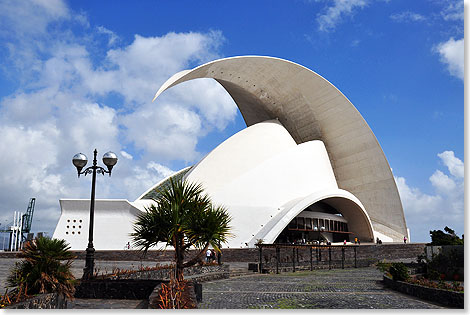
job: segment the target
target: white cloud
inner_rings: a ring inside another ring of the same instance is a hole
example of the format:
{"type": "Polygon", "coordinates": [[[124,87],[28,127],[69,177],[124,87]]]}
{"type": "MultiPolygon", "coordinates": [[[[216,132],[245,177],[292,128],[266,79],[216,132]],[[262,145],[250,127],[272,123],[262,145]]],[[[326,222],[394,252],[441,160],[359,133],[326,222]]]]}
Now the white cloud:
{"type": "Polygon", "coordinates": [[[458,178],[463,178],[464,176],[464,164],[461,160],[456,157],[455,156],[453,151],[445,151],[443,152],[438,154],[438,156],[442,161],[452,175],[458,178]]]}
{"type": "Polygon", "coordinates": [[[131,160],[133,159],[133,156],[125,151],[123,150],[121,150],[120,153],[124,158],[131,160]]]}
{"type": "Polygon", "coordinates": [[[202,130],[202,123],[200,118],[195,112],[189,111],[177,104],[159,104],[159,106],[148,105],[140,108],[134,112],[122,118],[122,123],[127,129],[126,137],[128,141],[133,142],[138,149],[143,149],[151,155],[158,156],[166,160],[179,159],[186,161],[193,161],[201,155],[196,150],[197,140],[202,130]]]}
{"type": "Polygon", "coordinates": [[[129,198],[130,200],[134,200],[147,190],[165,178],[175,173],[174,171],[165,166],[154,161],[150,161],[145,167],[135,166],[132,168],[132,172],[133,176],[129,176],[125,177],[122,183],[130,197],[129,198]]]}
{"type": "Polygon", "coordinates": [[[218,47],[224,40],[221,32],[196,33],[171,33],[161,36],[136,36],[130,44],[124,45],[117,39],[118,35],[104,27],[91,27],[85,15],[72,12],[63,1],[35,1],[27,2],[7,1],[0,2],[0,39],[6,39],[12,59],[0,60],[2,67],[10,71],[9,75],[22,84],[21,88],[0,100],[0,130],[2,137],[0,144],[0,220],[9,219],[13,210],[24,209],[30,197],[37,197],[34,230],[43,229],[51,233],[60,215],[59,198],[89,198],[90,190],[89,176],[78,178],[70,159],[75,153],[84,152],[91,161],[93,149],[98,148],[99,159],[105,151],[112,150],[120,155],[112,177],[98,177],[96,198],[127,198],[131,200],[174,171],[163,165],[172,160],[193,162],[203,154],[197,151],[198,140],[214,128],[221,130],[235,118],[236,106],[220,85],[214,81],[201,80],[189,83],[184,91],[176,88],[163,95],[155,103],[151,101],[158,87],[174,73],[218,57],[218,47]],[[79,24],[73,29],[61,21],[79,24]],[[101,59],[92,52],[101,48],[101,59]]]}
{"type": "Polygon", "coordinates": [[[452,1],[448,1],[447,5],[441,13],[442,17],[447,21],[464,21],[464,1],[460,0],[450,0],[452,1]]]}
{"type": "Polygon", "coordinates": [[[364,8],[367,4],[367,0],[334,0],[334,4],[326,9],[325,13],[318,16],[316,20],[318,24],[318,28],[320,31],[327,32],[334,30],[337,24],[341,22],[345,17],[353,15],[356,8],[364,8]]]}
{"type": "Polygon", "coordinates": [[[456,187],[456,183],[450,178],[442,172],[440,170],[436,170],[433,174],[429,179],[432,184],[436,189],[439,192],[447,193],[447,194],[453,191],[456,187]]]}
{"type": "Polygon", "coordinates": [[[98,26],[97,29],[98,33],[101,33],[109,37],[108,42],[108,46],[111,46],[115,44],[119,38],[119,36],[117,36],[117,34],[108,29],[103,26],[98,26]]]}
{"type": "Polygon", "coordinates": [[[175,172],[167,167],[158,163],[152,161],[147,164],[147,169],[155,170],[158,174],[162,176],[162,178],[166,178],[174,174],[175,172]]]}
{"type": "Polygon", "coordinates": [[[464,231],[464,193],[463,168],[463,162],[455,156],[453,151],[446,151],[438,154],[438,156],[450,172],[450,176],[445,174],[440,170],[436,170],[429,179],[435,191],[433,195],[424,193],[419,189],[408,185],[405,178],[401,177],[394,177],[399,191],[412,240],[422,242],[430,242],[429,231],[436,229],[443,229],[446,225],[454,229],[461,235],[464,231]]]}
{"type": "Polygon", "coordinates": [[[70,13],[65,3],[61,0],[27,0],[23,1],[9,0],[4,0],[0,2],[0,14],[1,20],[0,24],[4,27],[2,32],[12,31],[19,36],[45,34],[50,23],[56,21],[70,18],[70,13]]]}
{"type": "Polygon", "coordinates": [[[440,58],[441,62],[445,64],[450,74],[464,80],[464,38],[455,41],[453,37],[446,42],[443,42],[437,45],[434,49],[436,51],[440,54],[440,58]]]}
{"type": "Polygon", "coordinates": [[[413,12],[409,11],[404,11],[404,12],[393,14],[389,17],[393,20],[399,22],[418,22],[425,21],[426,19],[424,16],[418,13],[413,12]]]}

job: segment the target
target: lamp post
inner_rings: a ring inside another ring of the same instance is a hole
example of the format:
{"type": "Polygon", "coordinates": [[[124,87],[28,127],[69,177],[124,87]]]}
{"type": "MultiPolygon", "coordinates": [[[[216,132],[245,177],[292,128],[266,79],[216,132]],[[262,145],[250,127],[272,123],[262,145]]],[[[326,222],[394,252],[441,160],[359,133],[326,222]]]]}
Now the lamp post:
{"type": "Polygon", "coordinates": [[[103,174],[108,173],[111,177],[111,170],[118,160],[116,154],[110,151],[104,154],[102,159],[108,170],[106,170],[102,167],[97,165],[97,151],[95,148],[94,153],[93,165],[82,171],[83,167],[85,167],[87,163],[87,157],[82,153],[75,154],[72,161],[78,172],[78,178],[82,174],[86,175],[88,174],[92,174],[92,182],[90,206],[90,215],[89,230],[88,245],[86,251],[86,258],[84,272],[82,279],[86,280],[91,278],[93,274],[94,264],[94,254],[95,250],[93,246],[94,204],[95,206],[95,192],[96,174],[103,174]]]}

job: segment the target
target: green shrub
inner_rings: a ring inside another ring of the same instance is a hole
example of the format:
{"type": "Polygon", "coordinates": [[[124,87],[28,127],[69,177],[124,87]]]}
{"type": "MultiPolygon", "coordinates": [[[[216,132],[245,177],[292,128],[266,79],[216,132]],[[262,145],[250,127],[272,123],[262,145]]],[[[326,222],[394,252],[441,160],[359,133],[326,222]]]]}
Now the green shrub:
{"type": "Polygon", "coordinates": [[[14,264],[16,265],[10,271],[7,281],[8,285],[16,288],[17,292],[23,292],[23,294],[54,293],[52,292],[62,293],[71,298],[75,292],[74,283],[75,279],[71,271],[71,267],[72,261],[75,257],[65,240],[53,239],[44,237],[40,237],[24,244],[24,249],[16,256],[22,259],[14,264]]]}
{"type": "Polygon", "coordinates": [[[398,281],[404,281],[408,279],[409,278],[408,269],[403,263],[399,262],[397,263],[392,263],[390,267],[389,271],[391,275],[393,280],[398,281]]]}
{"type": "Polygon", "coordinates": [[[376,265],[379,270],[385,273],[385,272],[389,272],[389,271],[391,264],[390,262],[386,262],[385,260],[381,261],[378,261],[376,265]]]}

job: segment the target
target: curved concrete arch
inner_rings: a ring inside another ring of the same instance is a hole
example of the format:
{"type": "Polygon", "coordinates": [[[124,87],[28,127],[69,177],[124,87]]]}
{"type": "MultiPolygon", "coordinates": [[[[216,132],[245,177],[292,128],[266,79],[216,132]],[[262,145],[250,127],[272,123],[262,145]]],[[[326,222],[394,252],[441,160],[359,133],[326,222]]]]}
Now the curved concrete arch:
{"type": "Polygon", "coordinates": [[[156,94],[154,99],[167,89],[180,83],[199,78],[212,78],[219,82],[231,96],[239,108],[247,126],[270,119],[278,119],[298,144],[312,140],[322,140],[326,146],[338,185],[342,189],[349,191],[359,198],[369,214],[374,230],[390,236],[394,241],[400,241],[407,232],[405,219],[397,187],[387,160],[375,136],[359,112],[338,89],[318,74],[298,64],[278,58],[257,56],[243,56],[216,60],[192,69],[177,73],[163,84],[156,94]]]}
{"type": "Polygon", "coordinates": [[[356,197],[347,191],[340,189],[331,189],[317,192],[305,197],[291,202],[262,229],[254,236],[249,245],[256,244],[256,240],[261,239],[268,243],[273,243],[282,231],[286,228],[290,221],[312,204],[322,201],[332,206],[339,211],[348,222],[349,230],[354,231],[353,237],[357,237],[364,241],[374,241],[374,234],[371,221],[364,207],[356,197]]]}

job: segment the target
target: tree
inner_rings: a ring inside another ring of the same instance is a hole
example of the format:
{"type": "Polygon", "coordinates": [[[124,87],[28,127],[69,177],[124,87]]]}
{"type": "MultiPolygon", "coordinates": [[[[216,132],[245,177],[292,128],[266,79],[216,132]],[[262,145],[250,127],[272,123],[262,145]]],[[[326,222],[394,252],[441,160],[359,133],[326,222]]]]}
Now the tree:
{"type": "Polygon", "coordinates": [[[462,245],[464,244],[464,240],[458,237],[455,233],[455,231],[446,226],[444,229],[445,233],[441,230],[434,230],[430,231],[431,241],[432,239],[431,245],[437,245],[435,246],[446,245],[462,245]]]}
{"type": "Polygon", "coordinates": [[[10,271],[7,281],[10,286],[16,287],[19,291],[26,294],[51,293],[55,292],[64,294],[68,297],[72,298],[75,291],[74,284],[75,279],[71,271],[71,267],[72,261],[75,257],[65,240],[53,239],[44,237],[40,237],[24,244],[24,249],[16,256],[21,259],[10,271]]]}
{"type": "Polygon", "coordinates": [[[146,211],[139,215],[134,224],[134,231],[131,235],[135,246],[146,253],[150,247],[157,246],[159,242],[164,242],[166,247],[172,245],[175,251],[176,275],[177,280],[183,280],[183,269],[197,263],[210,245],[220,253],[219,244],[225,243],[230,235],[230,224],[231,218],[224,207],[213,205],[209,196],[203,192],[202,185],[188,182],[181,179],[174,180],[170,179],[169,184],[158,190],[154,199],[155,203],[145,209],[146,211]],[[185,261],[186,253],[191,247],[200,250],[192,259],[185,261]]]}

